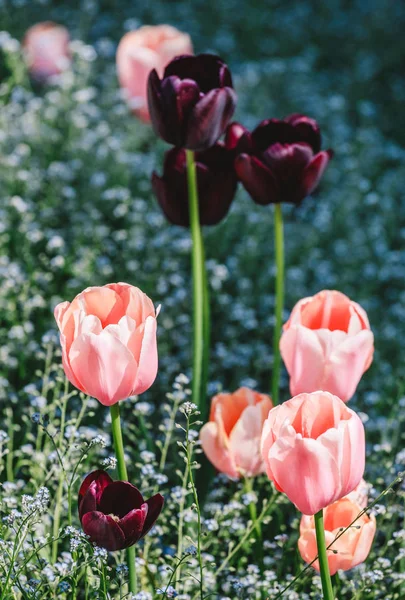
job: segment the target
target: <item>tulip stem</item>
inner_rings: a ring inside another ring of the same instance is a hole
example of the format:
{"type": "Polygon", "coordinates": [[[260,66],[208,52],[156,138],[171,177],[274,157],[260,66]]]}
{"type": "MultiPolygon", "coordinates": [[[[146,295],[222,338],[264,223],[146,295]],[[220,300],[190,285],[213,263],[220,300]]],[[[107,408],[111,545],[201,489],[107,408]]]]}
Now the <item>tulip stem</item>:
{"type": "Polygon", "coordinates": [[[334,600],[334,596],[328,562],[324,529],[323,510],[322,508],[319,512],[314,515],[318,555],[323,594],[324,600],[334,600]]]}
{"type": "Polygon", "coordinates": [[[205,257],[204,243],[201,232],[202,256],[202,261],[201,266],[203,277],[203,356],[202,379],[201,392],[202,396],[201,409],[202,419],[205,420],[208,418],[207,392],[207,386],[209,378],[209,361],[210,339],[211,335],[210,328],[210,299],[205,257]]]}
{"type": "Polygon", "coordinates": [[[199,218],[199,210],[196,168],[194,152],[190,150],[186,150],[190,223],[192,240],[192,268],[193,290],[193,361],[192,394],[193,401],[201,412],[203,420],[206,415],[206,402],[205,381],[203,384],[203,371],[208,351],[208,341],[209,327],[204,325],[204,298],[208,296],[205,291],[206,283],[204,253],[203,242],[199,218]]]}
{"type": "Polygon", "coordinates": [[[275,283],[275,323],[273,341],[273,356],[272,395],[272,400],[275,407],[279,402],[279,385],[281,365],[281,356],[279,346],[282,324],[282,317],[284,301],[284,237],[282,207],[280,202],[275,205],[274,223],[275,245],[276,276],[275,283]]]}
{"type": "MultiPolygon", "coordinates": [[[[125,458],[122,434],[120,416],[119,402],[111,406],[110,405],[110,410],[112,427],[112,431],[119,479],[123,481],[128,481],[128,477],[125,462],[125,458]]],[[[129,592],[136,594],[137,592],[137,581],[135,555],[135,547],[132,546],[126,549],[128,571],[129,575],[129,592]]]]}

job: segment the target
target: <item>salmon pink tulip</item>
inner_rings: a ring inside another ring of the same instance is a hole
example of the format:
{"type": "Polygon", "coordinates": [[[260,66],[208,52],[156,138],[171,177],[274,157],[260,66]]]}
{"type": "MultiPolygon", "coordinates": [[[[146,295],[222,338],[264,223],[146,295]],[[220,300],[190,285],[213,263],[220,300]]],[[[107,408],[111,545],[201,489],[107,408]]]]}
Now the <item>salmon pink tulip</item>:
{"type": "Polygon", "coordinates": [[[232,478],[239,478],[243,476],[254,476],[265,471],[265,466],[260,451],[260,442],[263,424],[272,406],[272,402],[269,396],[255,392],[249,388],[243,387],[232,394],[228,393],[220,393],[212,399],[209,422],[202,427],[200,434],[200,438],[203,450],[207,457],[216,469],[232,478]]]}
{"type": "Polygon", "coordinates": [[[365,437],[363,424],[357,414],[346,406],[339,398],[327,392],[318,391],[310,394],[301,394],[272,409],[264,425],[261,443],[262,453],[268,476],[274,483],[278,490],[284,492],[303,514],[313,515],[323,508],[353,491],[359,483],[363,475],[365,466],[365,437]]]}
{"type": "Polygon", "coordinates": [[[321,389],[336,395],[346,402],[352,397],[363,374],[370,366],[373,356],[373,337],[366,312],[360,306],[338,291],[324,290],[312,297],[304,298],[297,303],[284,327],[280,343],[280,350],[290,377],[290,391],[292,395],[321,389]]]}
{"type": "Polygon", "coordinates": [[[89,536],[91,541],[101,547],[111,551],[121,550],[135,544],[147,534],[153,526],[161,512],[164,502],[162,495],[158,493],[145,501],[140,491],[128,481],[113,481],[106,471],[96,470],[88,475],[83,481],[79,491],[78,501],[79,517],[85,534],[89,536]]]}
{"type": "Polygon", "coordinates": [[[148,389],[155,380],[158,364],[156,334],[156,314],[152,301],[139,289],[125,283],[118,283],[97,287],[90,287],[82,292],[71,302],[64,302],[55,307],[55,316],[60,332],[63,365],[66,375],[72,384],[80,390],[96,398],[104,405],[109,406],[134,394],[140,394],[148,389]]]}
{"type": "MultiPolygon", "coordinates": [[[[330,574],[334,575],[338,570],[348,570],[365,561],[370,551],[376,530],[376,521],[373,515],[364,514],[356,520],[355,524],[344,533],[335,541],[336,536],[353,521],[363,508],[348,497],[344,497],[327,507],[324,512],[324,522],[326,546],[334,542],[331,549],[327,551],[330,574]]],[[[318,555],[314,518],[303,514],[300,525],[300,536],[298,542],[298,546],[302,559],[309,563],[318,555]]],[[[319,560],[312,565],[319,572],[319,560]]]]}
{"type": "Polygon", "coordinates": [[[23,48],[27,63],[28,68],[33,78],[42,81],[46,81],[51,76],[60,74],[69,67],[71,61],[69,49],[69,31],[64,27],[52,22],[43,22],[30,27],[25,34],[23,42],[23,48]]]}
{"type": "Polygon", "coordinates": [[[134,31],[128,32],[121,40],[118,46],[116,57],[117,72],[119,81],[131,110],[144,120],[149,122],[149,114],[147,102],[147,83],[149,74],[152,69],[156,69],[158,75],[162,77],[165,65],[179,55],[193,53],[192,43],[189,35],[169,25],[160,25],[156,26],[144,26],[134,31]]]}

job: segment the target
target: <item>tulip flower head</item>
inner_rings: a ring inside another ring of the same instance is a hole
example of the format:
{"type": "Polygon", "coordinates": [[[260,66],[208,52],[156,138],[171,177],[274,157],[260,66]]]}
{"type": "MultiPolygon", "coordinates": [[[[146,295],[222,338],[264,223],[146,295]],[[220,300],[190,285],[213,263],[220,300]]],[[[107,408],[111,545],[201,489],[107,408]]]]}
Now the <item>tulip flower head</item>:
{"type": "Polygon", "coordinates": [[[43,22],[30,27],[25,34],[23,42],[23,48],[29,71],[34,78],[40,81],[45,81],[51,76],[60,74],[69,67],[71,60],[69,48],[69,31],[64,27],[52,22],[43,22]]]}
{"type": "Polygon", "coordinates": [[[261,443],[262,454],[268,476],[274,483],[278,490],[285,493],[302,514],[313,515],[333,502],[352,492],[362,479],[365,466],[365,440],[364,427],[358,415],[350,409],[337,397],[327,392],[318,391],[310,394],[301,394],[272,409],[264,425],[261,443]]]}
{"type": "Polygon", "coordinates": [[[100,401],[103,405],[110,406],[134,394],[140,394],[147,390],[155,380],[158,364],[156,334],[156,314],[152,301],[140,289],[125,283],[119,283],[96,287],[90,287],[82,292],[71,302],[64,302],[56,306],[54,314],[60,331],[60,338],[62,349],[62,361],[66,376],[75,387],[100,401]]]}
{"type": "Polygon", "coordinates": [[[233,145],[238,154],[235,160],[235,168],[239,179],[254,201],[262,205],[285,202],[298,204],[316,188],[332,156],[332,150],[321,151],[321,136],[318,124],[307,116],[295,114],[282,120],[274,119],[262,121],[251,133],[238,123],[230,125],[227,132],[228,143],[233,145]]]}
{"type": "Polygon", "coordinates": [[[374,350],[373,337],[366,312],[360,306],[338,291],[324,290],[312,297],[304,298],[297,303],[284,327],[280,343],[280,351],[290,377],[290,390],[292,395],[322,389],[336,395],[344,401],[348,401],[352,397],[363,374],[371,364],[374,350]]]}
{"type": "Polygon", "coordinates": [[[148,533],[155,523],[161,512],[165,500],[160,493],[145,501],[140,491],[128,481],[114,481],[104,470],[96,470],[88,475],[83,481],[79,491],[78,502],[79,516],[84,533],[90,537],[90,541],[110,551],[114,551],[124,549],[136,543],[148,533]]]}
{"type": "Polygon", "coordinates": [[[190,36],[169,25],[158,25],[156,26],[145,26],[125,34],[119,43],[116,56],[117,73],[121,87],[124,91],[126,99],[132,111],[146,121],[150,120],[147,103],[147,85],[148,77],[152,69],[156,69],[157,73],[161,76],[167,63],[179,55],[192,54],[193,50],[190,36]]]}
{"type": "Polygon", "coordinates": [[[227,66],[217,55],[201,54],[196,56],[185,55],[177,57],[168,64],[161,80],[155,68],[150,72],[148,83],[148,101],[151,120],[156,133],[167,142],[178,147],[199,151],[205,150],[214,145],[223,133],[233,114],[236,103],[236,95],[233,89],[231,75],[227,66]]]}
{"type": "Polygon", "coordinates": [[[272,406],[272,402],[269,396],[255,392],[248,388],[244,387],[231,394],[223,393],[219,394],[212,399],[209,422],[202,427],[200,434],[200,438],[203,450],[207,457],[216,469],[232,478],[238,479],[243,476],[255,476],[265,471],[265,467],[260,451],[260,442],[264,422],[272,406]]]}
{"type": "MultiPolygon", "coordinates": [[[[338,570],[348,570],[365,561],[370,551],[376,530],[376,521],[373,515],[369,516],[365,513],[356,520],[355,524],[334,541],[339,534],[354,521],[363,508],[348,497],[344,497],[327,507],[324,512],[324,523],[326,546],[328,546],[333,542],[331,549],[327,551],[327,555],[330,574],[334,575],[338,570]]],[[[298,542],[298,546],[302,559],[309,563],[318,555],[314,518],[303,514],[300,525],[300,536],[298,542]]],[[[312,566],[319,572],[319,563],[317,559],[312,566]]]]}
{"type": "MultiPolygon", "coordinates": [[[[201,225],[214,225],[218,223],[226,216],[236,192],[237,182],[236,176],[233,166],[233,153],[229,151],[223,143],[218,142],[206,151],[196,153],[196,169],[199,203],[199,216],[201,225]]],[[[152,177],[152,186],[159,203],[167,219],[173,224],[188,227],[190,223],[189,214],[186,159],[185,149],[173,148],[166,153],[164,164],[163,176],[159,177],[155,172],[152,177]]]]}

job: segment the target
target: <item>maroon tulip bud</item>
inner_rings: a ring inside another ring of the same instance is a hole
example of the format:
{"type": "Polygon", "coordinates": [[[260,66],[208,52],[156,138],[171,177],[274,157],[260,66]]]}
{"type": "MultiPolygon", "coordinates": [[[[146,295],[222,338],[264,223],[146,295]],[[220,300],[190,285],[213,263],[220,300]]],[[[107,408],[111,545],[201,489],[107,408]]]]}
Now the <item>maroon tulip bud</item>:
{"type": "Polygon", "coordinates": [[[96,470],[88,475],[83,481],[79,491],[78,502],[79,516],[84,533],[90,537],[90,541],[110,551],[120,550],[133,545],[146,535],[155,523],[162,509],[165,499],[158,493],[145,502],[140,491],[130,483],[125,481],[113,481],[109,475],[104,470],[96,470]]]}
{"type": "MultiPolygon", "coordinates": [[[[235,154],[229,151],[222,142],[218,142],[206,151],[196,153],[195,157],[199,200],[199,213],[201,225],[214,225],[220,222],[227,214],[235,194],[237,183],[237,179],[233,164],[235,154]]],[[[159,177],[154,171],[152,178],[152,187],[160,205],[167,219],[173,224],[188,227],[190,223],[187,179],[186,156],[185,149],[173,148],[165,154],[163,177],[159,177]]]]}
{"type": "Polygon", "coordinates": [[[292,115],[282,120],[272,119],[263,121],[250,133],[238,123],[233,123],[227,128],[226,138],[228,147],[232,147],[237,154],[235,161],[235,169],[240,180],[255,202],[262,205],[272,203],[289,202],[298,204],[316,188],[333,154],[331,150],[321,151],[321,137],[319,127],[315,121],[303,115],[292,115]]]}
{"type": "Polygon", "coordinates": [[[155,69],[150,72],[148,83],[148,101],[150,117],[156,133],[166,141],[178,147],[201,151],[213,146],[224,132],[227,125],[234,112],[236,103],[236,95],[233,89],[231,75],[227,66],[217,55],[201,54],[196,56],[186,55],[176,57],[166,67],[161,81],[155,69]]]}

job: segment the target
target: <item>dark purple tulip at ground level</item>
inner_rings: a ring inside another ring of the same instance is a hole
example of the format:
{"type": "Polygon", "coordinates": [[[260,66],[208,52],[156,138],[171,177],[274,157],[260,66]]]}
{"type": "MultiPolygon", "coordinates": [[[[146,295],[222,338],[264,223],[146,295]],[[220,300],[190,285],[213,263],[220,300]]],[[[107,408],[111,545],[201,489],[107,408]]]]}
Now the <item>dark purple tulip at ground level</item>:
{"type": "Polygon", "coordinates": [[[79,516],[84,533],[88,535],[93,543],[110,551],[120,550],[133,545],[146,535],[155,523],[162,509],[164,501],[163,497],[158,493],[145,502],[140,491],[130,483],[125,481],[113,481],[109,475],[104,470],[96,470],[87,476],[80,487],[78,500],[79,516]]]}
{"type": "Polygon", "coordinates": [[[282,120],[272,119],[262,121],[251,133],[238,123],[231,124],[228,128],[226,136],[228,147],[232,147],[236,153],[235,168],[238,177],[255,202],[262,205],[284,202],[298,204],[316,188],[333,154],[331,150],[321,151],[321,138],[319,126],[314,120],[302,115],[292,115],[282,120]]]}
{"type": "MultiPolygon", "coordinates": [[[[214,225],[220,222],[227,214],[234,197],[237,186],[237,179],[233,164],[234,158],[234,153],[229,151],[223,143],[219,142],[206,151],[195,154],[197,182],[199,199],[199,213],[201,225],[214,225]]],[[[166,153],[162,178],[154,172],[152,178],[152,187],[160,205],[167,219],[173,224],[188,227],[190,223],[187,180],[186,153],[183,149],[173,148],[166,153]]]]}
{"type": "Polygon", "coordinates": [[[155,69],[150,72],[148,83],[148,103],[151,120],[156,133],[167,142],[177,147],[199,151],[204,150],[214,145],[224,132],[234,112],[236,103],[236,94],[233,89],[230,71],[224,62],[217,55],[201,54],[196,56],[186,55],[177,57],[166,66],[162,80],[160,79],[155,69]]]}

